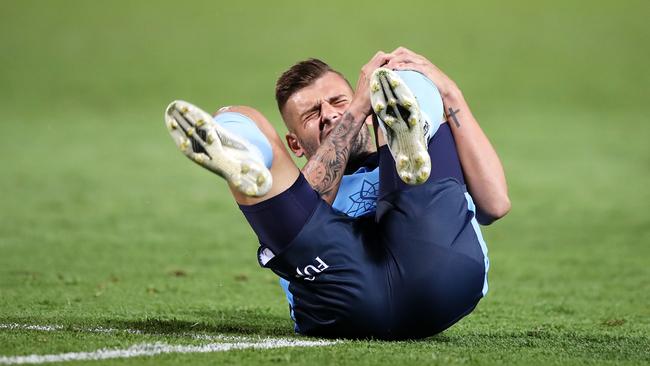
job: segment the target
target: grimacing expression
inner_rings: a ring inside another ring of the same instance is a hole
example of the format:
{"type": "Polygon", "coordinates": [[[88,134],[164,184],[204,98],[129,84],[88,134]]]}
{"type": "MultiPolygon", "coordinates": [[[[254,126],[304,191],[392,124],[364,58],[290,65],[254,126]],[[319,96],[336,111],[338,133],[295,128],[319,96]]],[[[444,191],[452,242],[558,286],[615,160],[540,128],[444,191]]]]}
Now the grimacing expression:
{"type": "MultiPolygon", "coordinates": [[[[353,90],[345,79],[335,72],[327,72],[308,86],[299,90],[289,97],[281,112],[283,118],[289,131],[286,137],[289,148],[299,157],[305,156],[309,159],[313,155],[325,138],[329,135],[348,107],[352,99],[353,90]]],[[[368,130],[364,127],[352,147],[351,155],[355,154],[358,149],[362,148],[369,138],[368,130]]]]}

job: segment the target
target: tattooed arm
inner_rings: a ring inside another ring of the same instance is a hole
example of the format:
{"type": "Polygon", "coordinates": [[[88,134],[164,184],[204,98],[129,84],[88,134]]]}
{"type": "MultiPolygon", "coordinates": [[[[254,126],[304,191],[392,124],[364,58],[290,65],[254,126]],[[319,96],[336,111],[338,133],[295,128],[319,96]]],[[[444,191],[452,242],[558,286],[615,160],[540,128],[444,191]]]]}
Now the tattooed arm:
{"type": "Polygon", "coordinates": [[[393,57],[386,66],[395,69],[412,70],[419,71],[432,80],[441,93],[447,119],[450,125],[456,144],[461,164],[469,190],[477,205],[477,218],[481,224],[486,225],[504,216],[509,212],[511,205],[509,200],[506,180],[503,168],[496,152],[471,112],[460,90],[453,81],[427,59],[405,48],[400,47],[392,53],[393,57]]]}
{"type": "Polygon", "coordinates": [[[347,110],[339,120],[329,135],[324,139],[314,155],[310,157],[303,169],[302,173],[313,188],[320,193],[321,197],[328,203],[332,205],[338,191],[342,177],[350,157],[351,146],[371,112],[369,93],[369,79],[373,71],[384,64],[390,59],[390,55],[379,51],[362,69],[354,95],[347,110]]]}
{"type": "Polygon", "coordinates": [[[344,172],[350,156],[350,147],[363,125],[367,115],[364,111],[355,111],[351,108],[344,113],[339,122],[326,139],[322,143],[313,156],[309,160],[303,168],[302,173],[310,184],[321,196],[327,203],[332,204],[336,196],[344,172]]]}

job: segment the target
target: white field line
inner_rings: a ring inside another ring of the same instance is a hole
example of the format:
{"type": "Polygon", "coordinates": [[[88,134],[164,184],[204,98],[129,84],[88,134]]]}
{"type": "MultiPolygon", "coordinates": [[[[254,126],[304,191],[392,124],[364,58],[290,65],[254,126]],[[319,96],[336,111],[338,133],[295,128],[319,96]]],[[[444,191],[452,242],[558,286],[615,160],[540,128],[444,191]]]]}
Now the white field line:
{"type": "Polygon", "coordinates": [[[28,330],[51,331],[62,330],[64,327],[60,325],[36,325],[22,324],[12,323],[10,324],[0,324],[0,329],[6,329],[13,330],[17,329],[28,330]]]}
{"type": "Polygon", "coordinates": [[[141,335],[158,336],[184,337],[198,340],[219,341],[249,342],[252,341],[262,341],[270,339],[290,341],[292,339],[284,338],[246,337],[242,336],[233,336],[218,334],[214,335],[210,334],[185,332],[179,333],[149,333],[141,330],[133,329],[122,329],[99,327],[88,328],[74,327],[66,327],[62,325],[37,325],[12,323],[0,324],[0,330],[4,329],[11,330],[18,330],[55,331],[63,331],[67,330],[72,331],[88,333],[101,333],[105,334],[116,333],[124,333],[141,335]]]}
{"type": "Polygon", "coordinates": [[[12,356],[0,356],[0,364],[8,365],[27,364],[36,364],[56,362],[76,361],[99,360],[148,356],[175,353],[198,353],[219,352],[244,349],[268,349],[286,347],[306,347],[325,346],[337,343],[332,341],[316,341],[268,339],[261,342],[255,343],[244,342],[232,343],[213,343],[201,345],[172,345],[164,343],[142,344],[135,345],[125,349],[101,349],[90,352],[75,352],[58,354],[40,355],[12,356]]]}
{"type": "Polygon", "coordinates": [[[50,332],[61,331],[72,331],[92,333],[123,333],[156,336],[179,336],[198,340],[225,341],[230,343],[212,343],[200,345],[172,345],[159,342],[148,344],[137,344],[125,349],[109,349],[105,348],[88,352],[76,352],[57,354],[42,355],[0,356],[0,365],[33,364],[56,362],[126,358],[173,353],[196,353],[219,352],[243,349],[266,349],[286,347],[307,347],[326,346],[338,343],[340,341],[305,340],[282,338],[230,336],[218,334],[214,335],[188,332],[175,334],[149,333],[135,329],[119,329],[99,327],[90,328],[68,327],[61,325],[39,325],[10,323],[8,324],[0,324],[0,330],[30,330],[50,332]]]}

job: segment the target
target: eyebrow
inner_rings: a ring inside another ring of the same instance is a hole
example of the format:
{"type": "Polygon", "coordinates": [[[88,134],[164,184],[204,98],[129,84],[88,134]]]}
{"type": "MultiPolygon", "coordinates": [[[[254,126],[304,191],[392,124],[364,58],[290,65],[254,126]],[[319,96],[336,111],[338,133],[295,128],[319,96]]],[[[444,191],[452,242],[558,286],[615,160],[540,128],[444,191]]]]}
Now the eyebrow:
{"type": "Polygon", "coordinates": [[[340,94],[338,95],[333,96],[329,98],[328,97],[328,102],[330,102],[347,96],[344,94],[340,94]]]}

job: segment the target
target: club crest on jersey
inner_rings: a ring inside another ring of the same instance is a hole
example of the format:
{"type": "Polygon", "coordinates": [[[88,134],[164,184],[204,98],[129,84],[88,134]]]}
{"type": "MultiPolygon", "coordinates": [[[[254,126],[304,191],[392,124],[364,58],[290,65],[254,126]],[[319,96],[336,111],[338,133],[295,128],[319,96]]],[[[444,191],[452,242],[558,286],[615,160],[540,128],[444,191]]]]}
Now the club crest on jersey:
{"type": "Polygon", "coordinates": [[[319,257],[315,257],[315,264],[311,264],[304,267],[301,272],[300,267],[296,267],[296,278],[300,278],[307,281],[311,281],[315,280],[315,276],[330,267],[319,257]]]}

